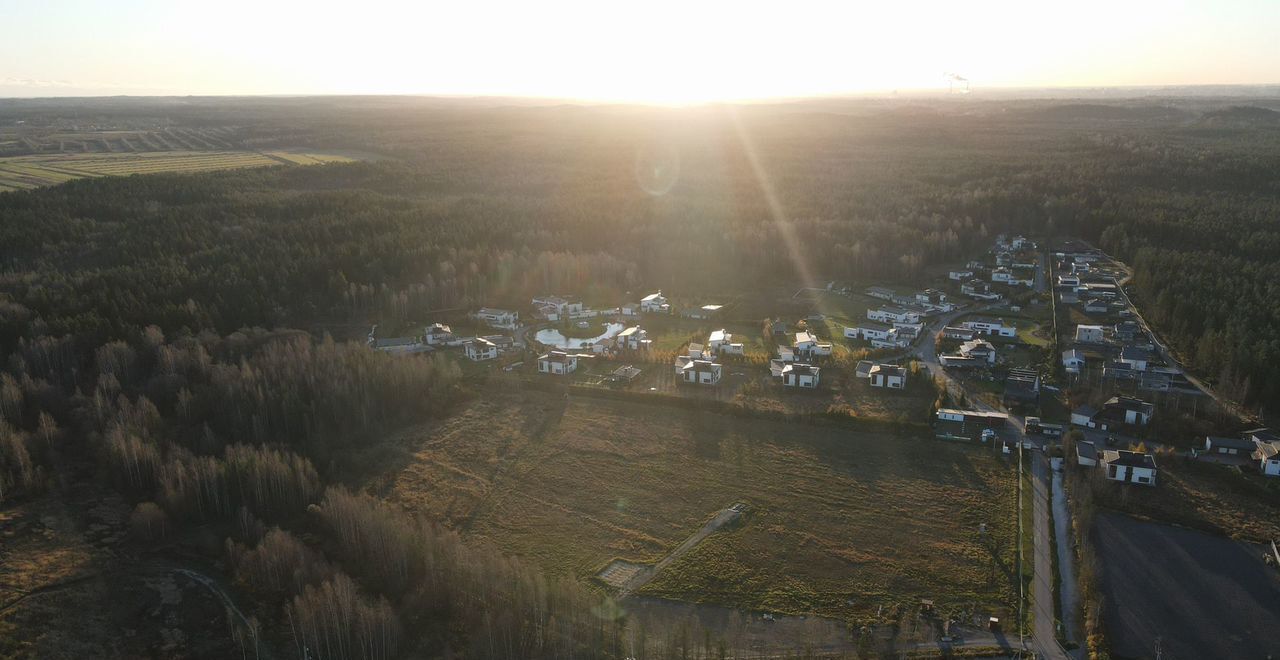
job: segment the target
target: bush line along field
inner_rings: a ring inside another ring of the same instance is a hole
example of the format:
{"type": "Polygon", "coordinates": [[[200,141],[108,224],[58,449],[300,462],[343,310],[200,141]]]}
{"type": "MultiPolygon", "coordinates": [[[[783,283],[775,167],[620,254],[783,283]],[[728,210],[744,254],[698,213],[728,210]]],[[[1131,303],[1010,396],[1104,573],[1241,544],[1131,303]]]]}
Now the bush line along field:
{"type": "Polygon", "coordinates": [[[287,164],[308,165],[332,162],[350,162],[351,158],[334,154],[280,151],[270,152],[214,151],[175,151],[171,152],[74,154],[19,156],[0,159],[0,191],[29,188],[60,183],[78,178],[102,176],[121,176],[167,172],[186,173],[287,164]]]}
{"type": "Polygon", "coordinates": [[[714,534],[667,567],[640,594],[796,614],[815,613],[870,623],[883,605],[885,614],[928,597],[949,608],[1007,614],[1016,602],[1014,527],[1015,475],[1007,465],[988,451],[905,437],[772,422],[625,402],[528,391],[479,399],[451,419],[402,433],[387,444],[400,449],[385,459],[391,466],[381,490],[394,502],[463,530],[466,537],[533,560],[551,573],[587,580],[615,559],[652,564],[666,555],[720,510],[740,500],[752,507],[744,522],[714,534]]]}

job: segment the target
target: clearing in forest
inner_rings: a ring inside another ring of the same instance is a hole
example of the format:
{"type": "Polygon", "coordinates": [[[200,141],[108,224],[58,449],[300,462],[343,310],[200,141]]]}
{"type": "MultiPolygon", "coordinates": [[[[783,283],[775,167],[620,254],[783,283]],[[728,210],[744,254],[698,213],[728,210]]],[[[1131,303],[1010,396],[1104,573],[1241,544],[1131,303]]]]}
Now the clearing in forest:
{"type": "Polygon", "coordinates": [[[740,522],[711,533],[662,568],[637,594],[787,613],[811,613],[865,620],[926,598],[952,608],[1007,613],[1016,599],[1014,517],[1016,483],[1012,470],[998,457],[979,448],[944,444],[928,439],[759,420],[604,399],[520,392],[482,397],[445,421],[408,430],[381,448],[388,466],[383,490],[390,499],[460,530],[468,537],[534,561],[549,572],[588,580],[614,565],[606,581],[628,582],[636,565],[653,565],[669,555],[729,503],[744,502],[751,512],[740,522]]]}

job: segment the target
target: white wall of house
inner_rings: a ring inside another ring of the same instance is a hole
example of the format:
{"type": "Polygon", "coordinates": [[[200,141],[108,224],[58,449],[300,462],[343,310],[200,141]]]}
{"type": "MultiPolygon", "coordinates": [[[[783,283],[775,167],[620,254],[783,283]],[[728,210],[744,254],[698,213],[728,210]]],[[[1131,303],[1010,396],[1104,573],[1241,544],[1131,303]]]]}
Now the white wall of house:
{"type": "Polygon", "coordinates": [[[1122,465],[1110,464],[1104,465],[1106,478],[1115,481],[1141,484],[1148,485],[1155,485],[1156,471],[1150,468],[1142,467],[1134,467],[1122,465]]]}
{"type": "Polygon", "coordinates": [[[1273,458],[1260,460],[1260,470],[1264,475],[1269,476],[1280,477],[1280,456],[1271,457],[1273,458]]]}

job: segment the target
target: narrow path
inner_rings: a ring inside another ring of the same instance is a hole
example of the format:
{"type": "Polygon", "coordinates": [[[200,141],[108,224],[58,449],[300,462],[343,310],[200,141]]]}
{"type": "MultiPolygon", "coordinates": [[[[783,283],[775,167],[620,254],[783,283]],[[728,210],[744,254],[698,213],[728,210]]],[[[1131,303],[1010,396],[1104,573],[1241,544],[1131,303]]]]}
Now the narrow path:
{"type": "Polygon", "coordinates": [[[1082,642],[1080,615],[1080,608],[1078,586],[1071,543],[1070,519],[1062,472],[1055,471],[1052,476],[1052,508],[1056,546],[1060,579],[1060,608],[1064,630],[1064,635],[1067,640],[1078,643],[1082,642]]]}
{"type": "Polygon", "coordinates": [[[705,538],[731,522],[737,520],[745,509],[742,504],[734,504],[720,512],[670,553],[655,564],[645,568],[632,577],[620,591],[619,599],[624,598],[631,593],[638,590],[654,578],[668,565],[693,548],[705,538]]]}
{"type": "Polygon", "coordinates": [[[1032,497],[1030,503],[1033,508],[1034,519],[1033,524],[1033,579],[1032,592],[1034,625],[1032,642],[1039,656],[1058,660],[1069,660],[1070,656],[1065,652],[1056,640],[1056,620],[1054,614],[1052,555],[1053,549],[1050,540],[1050,516],[1049,469],[1044,452],[1030,451],[1029,458],[1032,468],[1032,497]]]}

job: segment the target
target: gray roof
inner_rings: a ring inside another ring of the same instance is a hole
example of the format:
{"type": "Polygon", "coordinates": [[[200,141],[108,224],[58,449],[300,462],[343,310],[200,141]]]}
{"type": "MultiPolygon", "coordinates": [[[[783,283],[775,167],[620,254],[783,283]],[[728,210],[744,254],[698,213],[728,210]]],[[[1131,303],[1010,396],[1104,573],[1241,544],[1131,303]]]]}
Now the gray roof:
{"type": "Polygon", "coordinates": [[[1218,447],[1241,450],[1251,450],[1255,448],[1255,444],[1252,439],[1248,438],[1234,437],[1206,436],[1206,446],[1218,447]]]}
{"type": "Polygon", "coordinates": [[[1121,350],[1120,356],[1122,360],[1131,360],[1150,361],[1152,357],[1151,352],[1145,348],[1134,346],[1124,346],[1121,350]]]}
{"type": "Polygon", "coordinates": [[[1151,455],[1124,450],[1105,450],[1102,455],[1102,459],[1104,463],[1133,467],[1137,467],[1155,469],[1156,465],[1154,459],[1151,455]]]}

